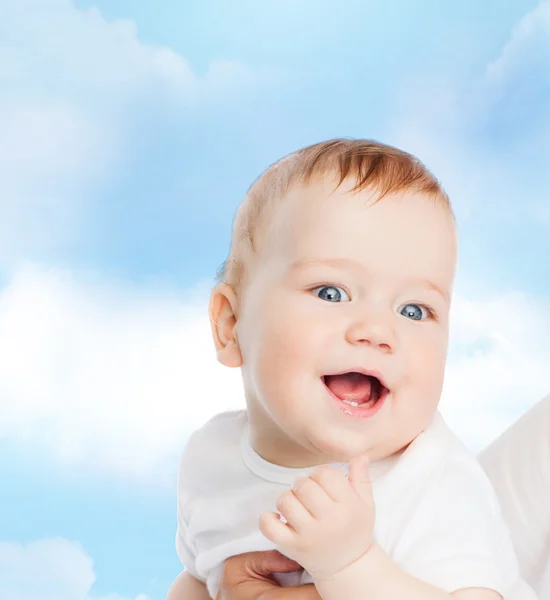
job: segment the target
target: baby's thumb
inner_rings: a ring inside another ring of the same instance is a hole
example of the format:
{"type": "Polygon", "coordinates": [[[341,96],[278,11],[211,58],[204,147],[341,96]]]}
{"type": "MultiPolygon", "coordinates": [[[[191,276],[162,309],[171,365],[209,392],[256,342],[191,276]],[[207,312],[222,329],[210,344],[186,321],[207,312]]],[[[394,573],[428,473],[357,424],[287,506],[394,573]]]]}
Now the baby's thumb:
{"type": "Polygon", "coordinates": [[[356,492],[366,501],[372,501],[372,490],[369,472],[369,460],[367,454],[363,454],[355,457],[351,460],[348,475],[348,480],[356,492]]]}

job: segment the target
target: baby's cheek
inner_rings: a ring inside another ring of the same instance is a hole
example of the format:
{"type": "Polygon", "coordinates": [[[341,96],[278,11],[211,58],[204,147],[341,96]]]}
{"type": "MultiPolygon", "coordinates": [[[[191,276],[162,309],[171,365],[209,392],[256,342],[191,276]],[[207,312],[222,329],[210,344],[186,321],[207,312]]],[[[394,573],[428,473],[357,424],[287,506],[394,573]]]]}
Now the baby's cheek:
{"type": "Polygon", "coordinates": [[[407,351],[406,362],[407,380],[416,382],[415,387],[420,387],[424,389],[437,388],[440,384],[442,380],[445,367],[446,351],[446,345],[437,339],[418,339],[409,341],[407,351]]]}
{"type": "Polygon", "coordinates": [[[262,340],[257,350],[255,357],[258,372],[261,378],[270,388],[277,387],[293,376],[297,369],[307,367],[307,355],[303,347],[303,342],[292,328],[288,328],[285,323],[272,322],[269,326],[264,329],[261,336],[262,340]]]}
{"type": "Polygon", "coordinates": [[[270,322],[265,341],[269,343],[270,351],[273,355],[273,359],[282,364],[294,364],[297,360],[305,366],[302,361],[309,359],[309,363],[314,357],[314,347],[316,332],[311,327],[302,320],[294,318],[289,318],[285,319],[279,319],[270,322]]]}
{"type": "Polygon", "coordinates": [[[445,370],[445,353],[443,348],[431,345],[425,348],[421,355],[419,352],[419,357],[422,357],[417,366],[417,370],[422,387],[434,401],[439,401],[445,370]]]}

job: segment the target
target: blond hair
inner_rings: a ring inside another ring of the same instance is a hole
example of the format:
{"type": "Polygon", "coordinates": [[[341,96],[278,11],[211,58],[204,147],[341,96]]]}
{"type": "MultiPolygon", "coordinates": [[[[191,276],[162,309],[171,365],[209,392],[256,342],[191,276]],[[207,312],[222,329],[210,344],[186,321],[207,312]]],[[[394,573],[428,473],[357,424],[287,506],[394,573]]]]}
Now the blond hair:
{"type": "Polygon", "coordinates": [[[388,194],[409,190],[432,197],[447,207],[452,214],[448,197],[438,181],[416,157],[397,148],[371,140],[361,139],[333,139],[303,148],[280,159],[265,170],[251,185],[235,216],[230,254],[217,271],[217,281],[227,283],[237,289],[243,285],[246,274],[244,255],[256,253],[259,245],[258,234],[269,213],[286,194],[292,185],[309,183],[316,178],[331,176],[337,179],[336,189],[348,178],[356,182],[351,192],[366,189],[376,190],[378,201],[388,194]]]}

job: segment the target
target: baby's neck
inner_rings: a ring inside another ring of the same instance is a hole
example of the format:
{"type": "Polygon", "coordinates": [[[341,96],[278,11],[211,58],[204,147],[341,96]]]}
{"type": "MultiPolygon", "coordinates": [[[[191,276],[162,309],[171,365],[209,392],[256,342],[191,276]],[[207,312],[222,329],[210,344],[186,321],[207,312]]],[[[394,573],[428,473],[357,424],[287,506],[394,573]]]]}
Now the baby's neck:
{"type": "Polygon", "coordinates": [[[344,462],[335,457],[322,454],[316,454],[311,452],[297,444],[282,432],[275,430],[267,432],[255,432],[251,428],[250,435],[250,443],[252,448],[261,458],[270,463],[279,466],[289,468],[307,468],[337,462],[344,462]]]}

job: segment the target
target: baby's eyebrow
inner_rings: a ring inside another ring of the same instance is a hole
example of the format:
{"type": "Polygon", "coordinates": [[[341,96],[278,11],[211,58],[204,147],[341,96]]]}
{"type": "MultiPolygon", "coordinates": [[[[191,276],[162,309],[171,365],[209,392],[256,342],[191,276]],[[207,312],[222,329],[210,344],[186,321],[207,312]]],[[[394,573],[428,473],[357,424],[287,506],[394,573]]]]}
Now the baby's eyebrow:
{"type": "Polygon", "coordinates": [[[434,291],[438,293],[448,302],[450,302],[450,298],[449,294],[446,290],[442,288],[432,281],[420,278],[409,278],[408,282],[414,285],[428,289],[434,291]]]}
{"type": "Polygon", "coordinates": [[[296,270],[314,266],[352,267],[356,268],[361,267],[360,263],[351,259],[343,258],[303,258],[293,262],[290,267],[291,270],[296,270]]]}

